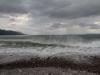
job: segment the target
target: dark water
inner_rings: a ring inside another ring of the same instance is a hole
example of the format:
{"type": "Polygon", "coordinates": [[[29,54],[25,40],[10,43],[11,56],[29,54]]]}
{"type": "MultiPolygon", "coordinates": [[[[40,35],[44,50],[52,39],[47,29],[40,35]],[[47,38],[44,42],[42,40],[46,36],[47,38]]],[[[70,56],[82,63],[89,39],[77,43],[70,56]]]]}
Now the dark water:
{"type": "MultiPolygon", "coordinates": [[[[98,34],[87,34],[85,35],[22,35],[24,36],[20,35],[21,36],[17,35],[11,36],[10,35],[6,36],[0,36],[0,55],[14,54],[25,55],[37,55],[41,57],[53,56],[62,57],[62,56],[66,58],[69,58],[75,60],[79,62],[82,61],[86,62],[89,59],[84,58],[84,56],[93,56],[98,55],[99,57],[100,53],[100,35],[98,34]]],[[[16,60],[13,56],[9,61],[11,60],[12,62],[12,59],[16,60]]],[[[1,59],[0,63],[2,61],[1,59]]],[[[6,60],[5,58],[4,60],[6,60]]]]}
{"type": "Polygon", "coordinates": [[[39,47],[44,46],[64,46],[62,47],[69,46],[75,46],[73,45],[77,46],[88,45],[91,47],[95,47],[93,46],[99,47],[100,37],[100,35],[98,34],[85,34],[87,35],[83,34],[85,35],[28,35],[20,36],[22,35],[18,36],[19,35],[13,36],[8,35],[10,36],[0,36],[0,42],[1,46],[7,46],[11,47],[12,46],[13,47],[14,46],[18,47],[16,46],[24,47],[28,47],[29,46],[30,47],[41,46],[39,47]]]}

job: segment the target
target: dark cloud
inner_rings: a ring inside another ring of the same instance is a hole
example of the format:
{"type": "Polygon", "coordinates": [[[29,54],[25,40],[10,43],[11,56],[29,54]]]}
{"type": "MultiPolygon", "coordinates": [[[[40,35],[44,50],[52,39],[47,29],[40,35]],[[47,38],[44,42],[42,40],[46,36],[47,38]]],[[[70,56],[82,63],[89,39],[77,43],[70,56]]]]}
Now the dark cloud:
{"type": "Polygon", "coordinates": [[[48,16],[52,18],[76,18],[85,17],[92,16],[100,14],[100,0],[32,0],[33,2],[32,7],[33,13],[35,10],[37,14],[38,13],[40,15],[44,16],[48,16]]]}
{"type": "Polygon", "coordinates": [[[1,0],[0,3],[0,12],[5,13],[25,13],[29,12],[34,16],[38,16],[38,17],[42,16],[44,17],[46,16],[50,18],[64,19],[66,18],[70,19],[75,18],[86,17],[90,16],[99,15],[100,13],[100,0],[24,0],[24,1],[22,0],[1,0]],[[25,6],[25,1],[30,2],[29,3],[29,7],[27,9],[27,3],[25,6]]]}
{"type": "Polygon", "coordinates": [[[6,5],[0,5],[0,12],[3,13],[27,13],[27,10],[19,6],[6,5]]]}
{"type": "MultiPolygon", "coordinates": [[[[2,25],[1,28],[4,26],[4,28],[13,29],[13,28],[10,24],[13,24],[10,22],[14,22],[15,19],[19,17],[17,16],[21,16],[18,18],[22,18],[24,21],[24,18],[28,18],[29,19],[27,25],[22,25],[20,29],[20,24],[18,27],[17,24],[19,23],[16,23],[16,29],[25,32],[35,34],[61,34],[66,33],[64,34],[71,33],[77,33],[77,32],[81,33],[96,32],[100,32],[100,23],[96,24],[94,23],[99,22],[100,16],[100,0],[0,0],[0,16],[1,21],[5,21],[0,23],[4,24],[2,23],[6,24],[6,22],[8,25],[8,22],[9,20],[9,26],[7,28],[7,25],[3,26],[5,25],[2,25]],[[28,16],[26,17],[22,16],[24,15],[28,16]],[[14,13],[16,14],[13,14],[14,13]],[[14,16],[14,19],[13,18],[14,16]]],[[[23,22],[23,24],[27,24],[25,23],[23,22]]]]}
{"type": "Polygon", "coordinates": [[[0,3],[0,12],[3,13],[27,13],[29,11],[26,9],[27,8],[22,5],[22,2],[23,4],[22,0],[1,0],[0,3]]]}
{"type": "Polygon", "coordinates": [[[34,12],[38,13],[38,15],[47,16],[48,16],[48,13],[47,12],[55,11],[55,9],[58,10],[61,8],[65,8],[70,5],[69,1],[63,0],[32,0],[31,8],[34,14],[34,12]]]}

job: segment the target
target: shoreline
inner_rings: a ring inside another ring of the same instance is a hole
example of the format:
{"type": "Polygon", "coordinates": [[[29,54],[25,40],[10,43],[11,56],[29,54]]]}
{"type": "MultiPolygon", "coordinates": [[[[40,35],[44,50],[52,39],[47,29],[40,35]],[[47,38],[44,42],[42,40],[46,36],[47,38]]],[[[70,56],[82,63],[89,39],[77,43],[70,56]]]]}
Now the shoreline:
{"type": "MultiPolygon", "coordinates": [[[[21,69],[24,68],[30,68],[45,67],[53,67],[58,68],[69,69],[79,71],[84,71],[92,73],[96,73],[100,74],[100,57],[98,56],[91,56],[90,60],[92,61],[89,63],[81,63],[73,62],[73,61],[69,59],[65,59],[64,57],[55,57],[57,56],[51,57],[46,57],[42,58],[38,56],[35,56],[31,57],[30,55],[29,59],[25,59],[25,57],[21,59],[17,60],[16,58],[16,60],[9,62],[5,63],[1,63],[0,66],[0,70],[11,70],[19,68],[21,69]]],[[[15,57],[17,58],[17,56],[15,57]]],[[[13,58],[13,55],[12,56],[13,58]]]]}
{"type": "Polygon", "coordinates": [[[58,68],[54,67],[38,67],[34,68],[23,68],[9,69],[4,70],[6,69],[4,69],[0,70],[0,75],[100,75],[98,73],[94,73],[90,72],[77,70],[73,70],[69,68],[69,69],[58,68]]]}

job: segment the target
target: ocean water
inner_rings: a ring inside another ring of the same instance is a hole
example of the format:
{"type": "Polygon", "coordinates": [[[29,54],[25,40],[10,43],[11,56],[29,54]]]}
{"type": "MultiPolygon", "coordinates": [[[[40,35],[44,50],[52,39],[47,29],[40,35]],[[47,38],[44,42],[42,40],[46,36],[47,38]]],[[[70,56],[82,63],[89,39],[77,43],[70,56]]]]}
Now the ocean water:
{"type": "MultiPolygon", "coordinates": [[[[15,35],[9,36],[11,35],[4,36],[0,36],[0,55],[12,55],[10,54],[19,55],[31,55],[35,56],[46,57],[51,56],[51,57],[55,56],[59,57],[63,57],[67,59],[68,58],[74,60],[78,62],[84,62],[82,61],[87,62],[90,55],[91,56],[99,56],[100,54],[100,35],[98,34],[85,34],[87,35],[83,34],[85,35],[15,35]],[[86,56],[88,57],[85,57],[86,56]]],[[[2,62],[8,61],[12,60],[10,61],[17,60],[13,57],[9,58],[10,60],[6,59],[9,57],[5,57],[7,58],[0,59],[0,63],[2,60],[2,62]]],[[[20,56],[19,58],[21,58],[20,56]]]]}

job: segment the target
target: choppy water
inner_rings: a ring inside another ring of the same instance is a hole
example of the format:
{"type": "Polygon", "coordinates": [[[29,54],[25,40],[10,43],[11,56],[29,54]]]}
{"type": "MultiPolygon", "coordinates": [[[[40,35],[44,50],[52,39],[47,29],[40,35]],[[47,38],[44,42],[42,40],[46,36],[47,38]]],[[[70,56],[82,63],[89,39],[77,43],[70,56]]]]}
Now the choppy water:
{"type": "Polygon", "coordinates": [[[68,56],[78,61],[84,60],[84,56],[87,55],[87,56],[91,55],[95,56],[96,55],[100,55],[100,35],[96,34],[92,35],[92,34],[90,35],[26,35],[20,36],[22,35],[18,36],[19,35],[15,36],[0,36],[0,55],[5,54],[18,54],[25,55],[23,54],[31,55],[29,54],[36,55],[45,57],[50,56],[61,56],[68,57],[68,56]],[[76,56],[76,57],[73,56],[77,55],[76,56]],[[80,56],[81,54],[81,58],[80,56]]]}

